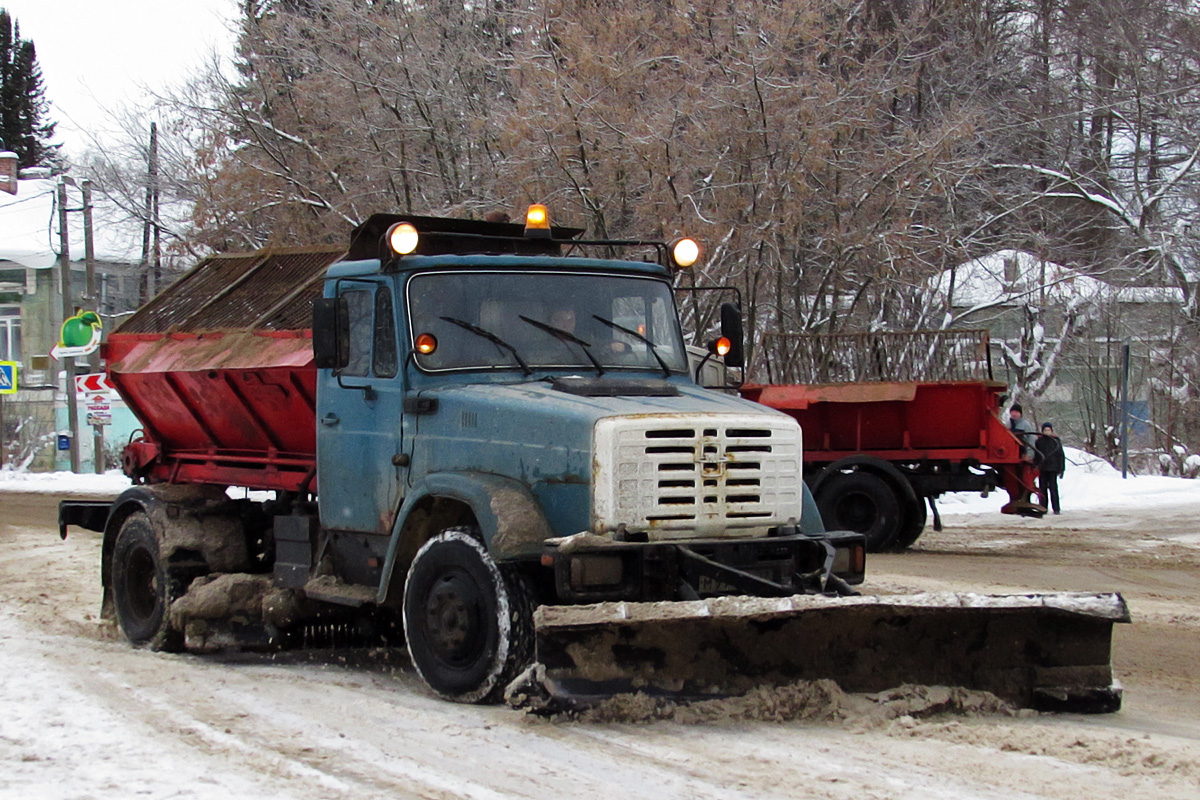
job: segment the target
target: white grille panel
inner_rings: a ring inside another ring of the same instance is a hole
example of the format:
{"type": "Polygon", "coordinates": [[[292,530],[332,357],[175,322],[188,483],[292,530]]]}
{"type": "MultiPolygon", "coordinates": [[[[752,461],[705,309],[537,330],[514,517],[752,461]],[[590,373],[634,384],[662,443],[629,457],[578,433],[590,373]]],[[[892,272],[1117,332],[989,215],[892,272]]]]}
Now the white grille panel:
{"type": "Polygon", "coordinates": [[[762,535],[769,528],[800,518],[802,502],[801,433],[795,420],[779,415],[704,414],[677,414],[610,418],[598,421],[595,431],[596,488],[594,498],[593,530],[600,533],[615,530],[623,524],[628,531],[647,532],[652,539],[762,535]]]}

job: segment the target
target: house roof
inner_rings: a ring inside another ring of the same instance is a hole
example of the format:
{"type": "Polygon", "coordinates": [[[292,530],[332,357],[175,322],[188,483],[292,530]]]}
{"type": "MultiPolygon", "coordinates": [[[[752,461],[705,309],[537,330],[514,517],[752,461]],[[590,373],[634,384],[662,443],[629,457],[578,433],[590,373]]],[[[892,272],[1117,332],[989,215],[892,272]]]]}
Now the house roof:
{"type": "MultiPolygon", "coordinates": [[[[18,181],[17,195],[0,192],[0,262],[6,261],[36,269],[50,268],[57,262],[59,247],[59,231],[57,201],[57,180],[38,178],[18,181]]],[[[96,191],[93,195],[94,250],[96,259],[103,262],[137,264],[141,257],[142,224],[132,219],[96,191]]],[[[82,260],[84,252],[83,221],[81,213],[67,213],[72,261],[82,260]]],[[[79,209],[83,205],[80,188],[68,186],[68,209],[79,209]]]]}
{"type": "Polygon", "coordinates": [[[1182,291],[1176,287],[1119,287],[1069,267],[1050,261],[1046,261],[1029,252],[1010,249],[995,252],[960,264],[944,272],[933,280],[933,290],[943,297],[949,292],[953,276],[952,304],[957,308],[989,305],[1013,305],[1037,300],[1044,285],[1047,299],[1056,302],[1083,299],[1087,300],[1112,299],[1124,303],[1177,303],[1182,301],[1182,291]]]}

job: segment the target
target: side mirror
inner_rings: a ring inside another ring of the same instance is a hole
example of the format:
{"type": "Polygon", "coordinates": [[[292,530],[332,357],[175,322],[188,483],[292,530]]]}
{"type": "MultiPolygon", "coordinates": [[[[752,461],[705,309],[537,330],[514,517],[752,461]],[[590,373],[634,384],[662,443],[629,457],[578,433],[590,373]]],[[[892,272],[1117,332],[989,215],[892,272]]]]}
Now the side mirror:
{"type": "Polygon", "coordinates": [[[315,299],[313,305],[313,340],[314,362],[317,368],[338,370],[347,366],[349,351],[349,320],[348,305],[344,297],[315,299]]]}
{"type": "Polygon", "coordinates": [[[724,364],[729,367],[744,367],[744,338],[743,323],[740,310],[734,303],[726,302],[720,306],[721,335],[730,341],[730,349],[724,357],[724,364]]]}

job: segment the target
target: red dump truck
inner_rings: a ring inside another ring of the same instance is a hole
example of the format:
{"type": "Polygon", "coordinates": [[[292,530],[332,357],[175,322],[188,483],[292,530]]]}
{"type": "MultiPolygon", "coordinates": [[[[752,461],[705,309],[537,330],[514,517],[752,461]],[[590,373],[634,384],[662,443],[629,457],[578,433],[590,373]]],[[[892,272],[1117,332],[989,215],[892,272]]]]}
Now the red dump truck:
{"type": "Polygon", "coordinates": [[[1040,517],[1047,511],[1036,489],[1038,469],[1022,455],[1022,446],[998,415],[1005,384],[993,380],[988,333],[984,329],[838,335],[769,334],[764,340],[766,383],[747,383],[740,388],[742,396],[787,413],[801,423],[805,447],[805,479],[814,495],[827,527],[864,533],[869,551],[906,548],[916,541],[927,525],[927,508],[933,512],[935,529],[941,529],[934,498],[945,492],[1004,490],[1009,497],[1000,512],[1040,517]]]}

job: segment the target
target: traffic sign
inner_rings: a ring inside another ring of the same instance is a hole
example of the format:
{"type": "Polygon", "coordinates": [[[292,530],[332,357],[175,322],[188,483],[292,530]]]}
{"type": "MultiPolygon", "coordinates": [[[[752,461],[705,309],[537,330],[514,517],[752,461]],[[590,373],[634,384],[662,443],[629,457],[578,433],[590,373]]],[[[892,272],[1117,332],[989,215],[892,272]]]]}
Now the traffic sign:
{"type": "Polygon", "coordinates": [[[106,392],[115,392],[115,387],[108,378],[107,373],[94,373],[90,374],[75,375],[76,395],[82,395],[106,392]]]}
{"type": "Polygon", "coordinates": [[[19,362],[0,361],[0,394],[15,394],[18,387],[18,372],[19,362]]]}

